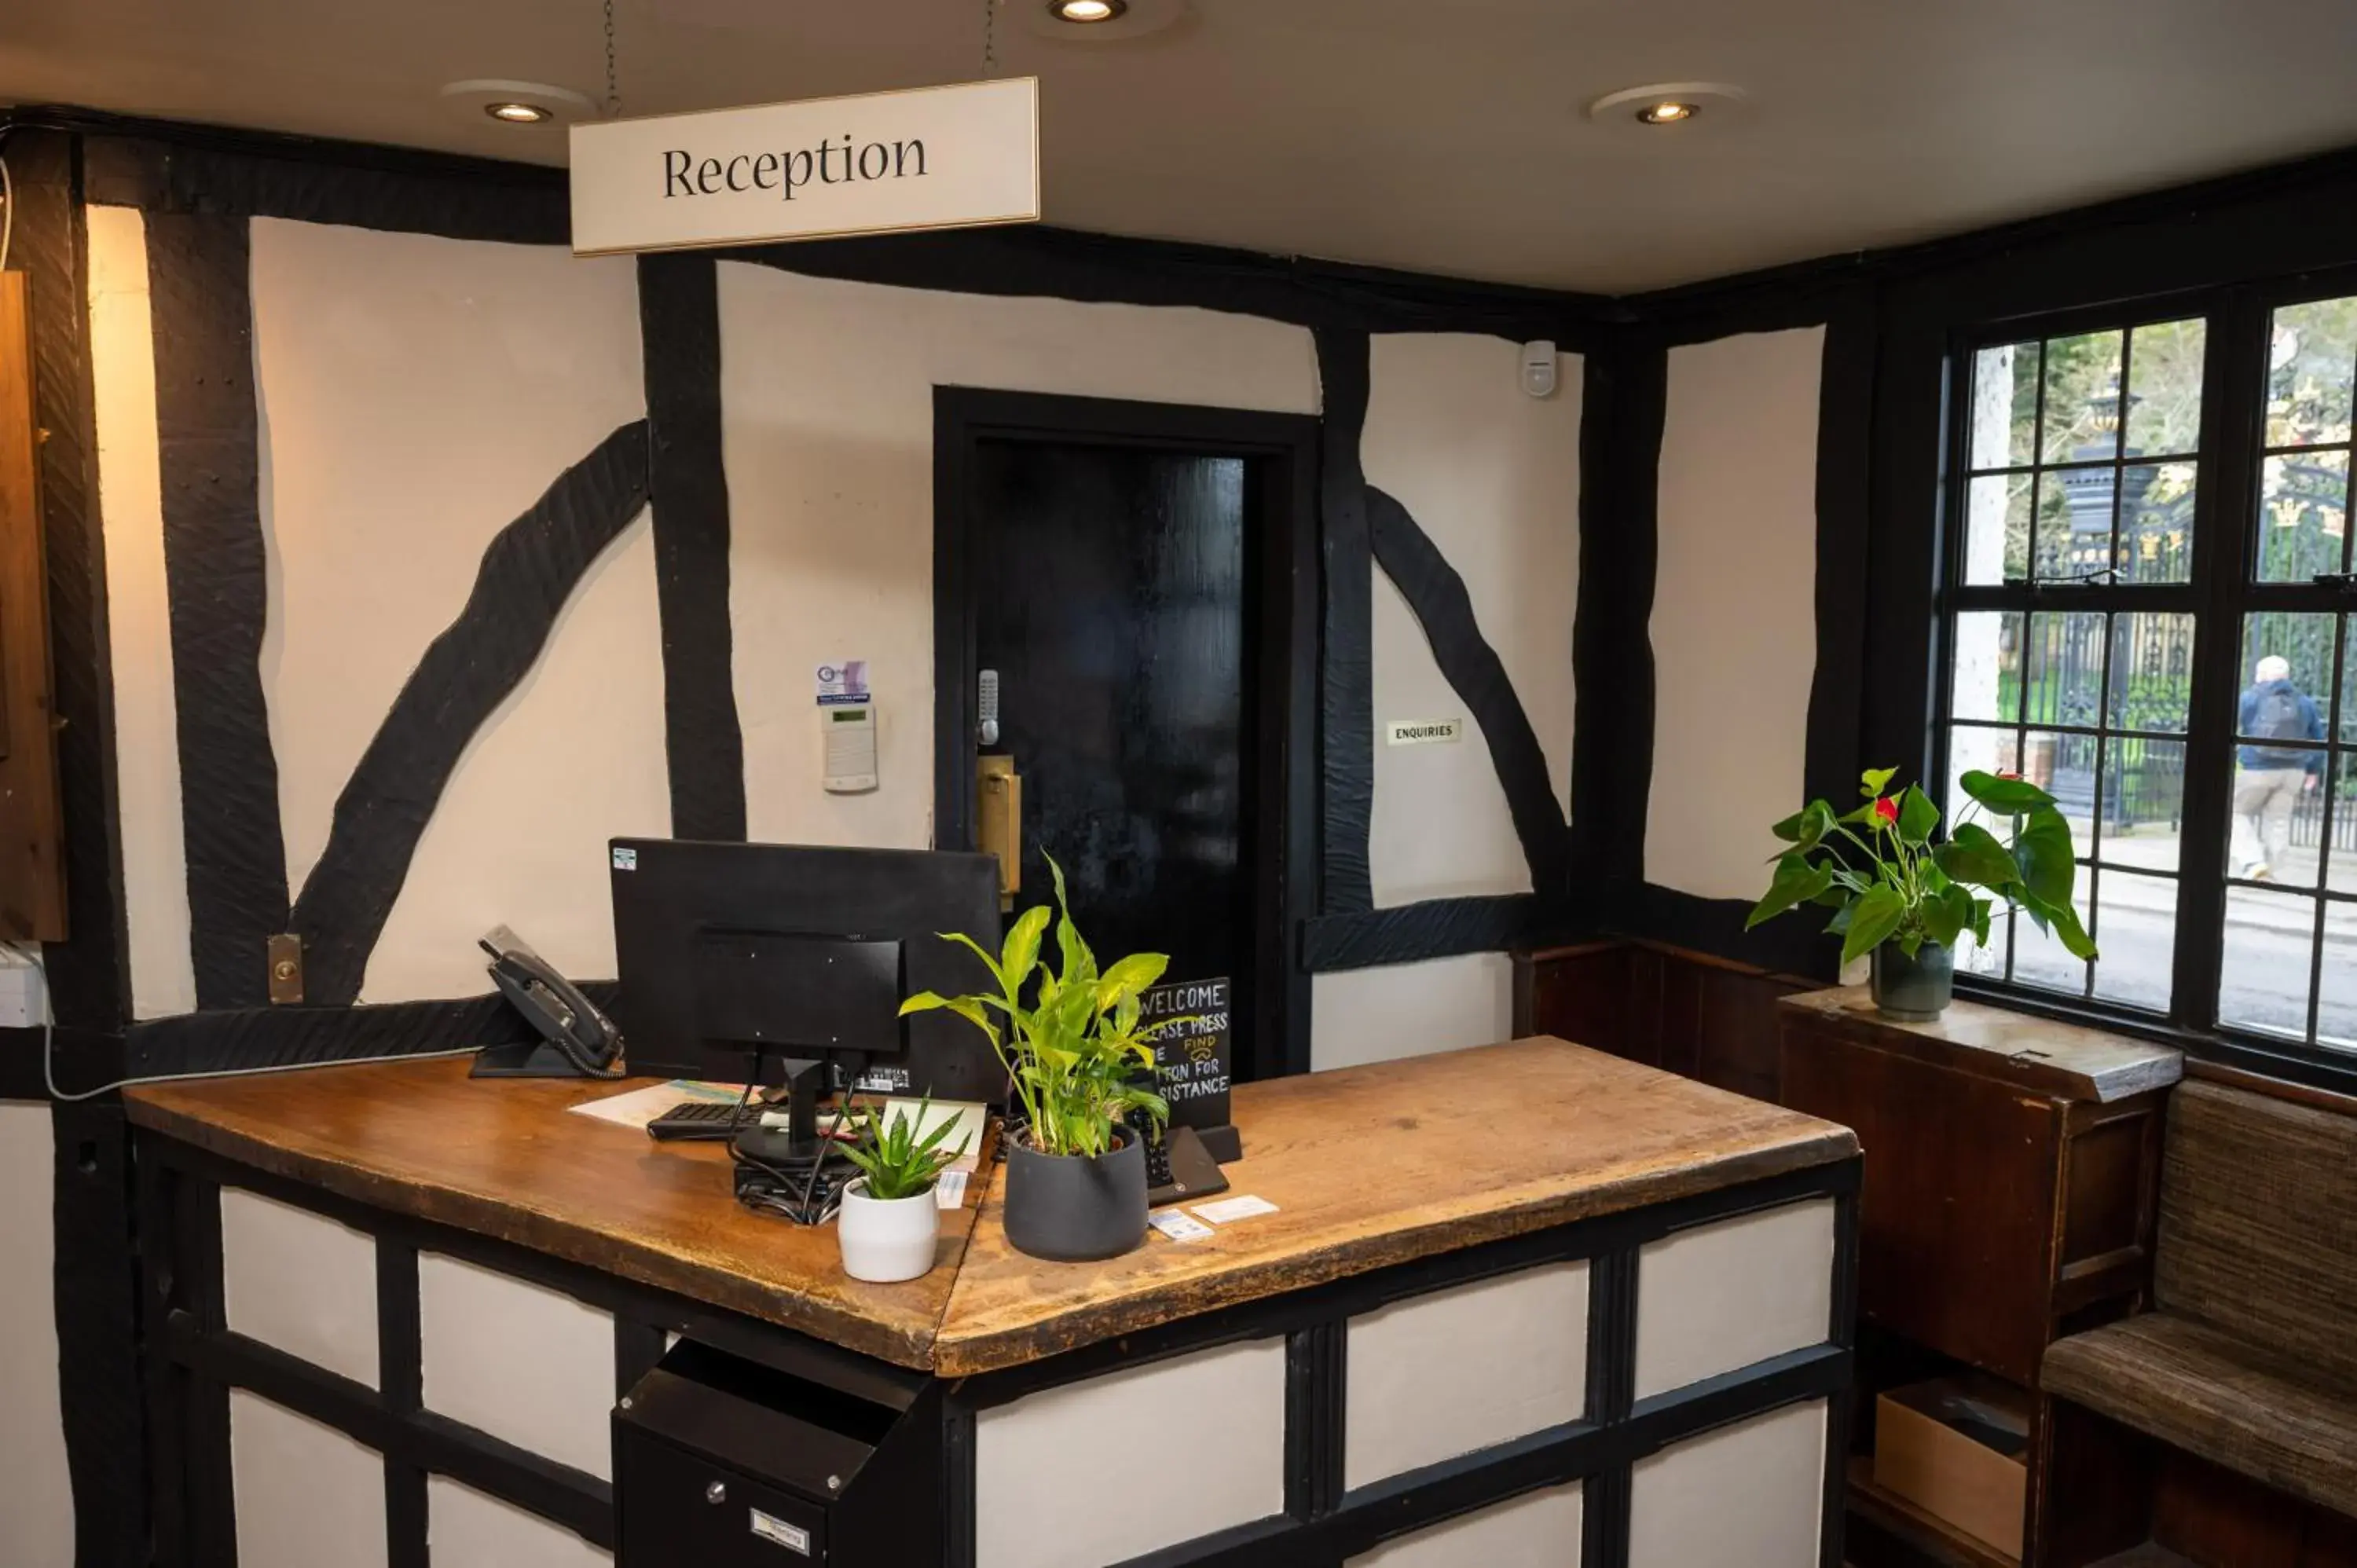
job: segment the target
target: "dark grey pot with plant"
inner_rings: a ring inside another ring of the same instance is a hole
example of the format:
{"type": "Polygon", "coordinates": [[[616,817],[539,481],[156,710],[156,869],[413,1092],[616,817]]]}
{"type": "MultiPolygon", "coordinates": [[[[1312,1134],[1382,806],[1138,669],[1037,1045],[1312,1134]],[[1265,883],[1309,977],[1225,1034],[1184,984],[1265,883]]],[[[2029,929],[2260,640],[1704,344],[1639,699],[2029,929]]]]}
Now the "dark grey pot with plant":
{"type": "Polygon", "coordinates": [[[1952,1001],[1954,950],[1965,932],[1985,948],[1996,908],[2018,909],[2083,961],[2097,955],[2072,902],[2076,860],[2070,827],[2050,793],[2013,775],[1967,771],[1958,782],[1974,809],[2007,831],[2003,840],[1980,822],[1959,819],[1943,843],[1932,843],[1942,812],[1917,785],[1889,794],[1897,769],[1878,768],[1862,774],[1864,805],[1840,817],[1821,799],[1771,829],[1790,847],[1777,854],[1772,884],[1751,911],[1746,929],[1804,904],[1834,910],[1827,930],[1843,938],[1842,962],[1872,954],[1871,993],[1880,1013],[1899,1022],[1927,1022],[1939,1017],[1952,1001]]]}
{"type": "Polygon", "coordinates": [[[985,1032],[1006,1068],[1026,1125],[1009,1144],[1004,1224],[1011,1245],[1028,1255],[1063,1262],[1111,1258],[1133,1249],[1145,1236],[1147,1208],[1143,1143],[1126,1119],[1139,1113],[1157,1131],[1168,1120],[1168,1103],[1139,1082],[1153,1066],[1156,1036],[1186,1020],[1169,1019],[1141,1026],[1140,993],[1161,978],[1168,955],[1133,954],[1102,970],[1069,916],[1061,870],[1050,857],[1060,972],[1042,961],[1040,950],[1052,913],[1044,904],[1026,911],[1009,929],[1000,953],[993,955],[960,933],[945,936],[972,949],[988,968],[999,991],[950,998],[924,992],[904,1001],[902,1014],[947,1008],[985,1032]]]}

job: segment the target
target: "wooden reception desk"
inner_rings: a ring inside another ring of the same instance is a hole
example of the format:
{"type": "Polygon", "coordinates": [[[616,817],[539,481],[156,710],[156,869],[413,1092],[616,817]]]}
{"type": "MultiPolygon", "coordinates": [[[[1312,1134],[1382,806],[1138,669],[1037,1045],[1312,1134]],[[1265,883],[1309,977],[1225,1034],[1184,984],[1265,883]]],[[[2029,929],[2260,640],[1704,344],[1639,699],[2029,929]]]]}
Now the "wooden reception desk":
{"type": "Polygon", "coordinates": [[[1815,1568],[1838,1562],[1839,1466],[1849,1376],[1857,1143],[1846,1129],[1549,1038],[1238,1087],[1232,1108],[1246,1150],[1229,1180],[1276,1210],[1092,1265],[1041,1263],[1006,1245],[997,1180],[945,1223],[935,1272],[906,1285],[864,1286],[841,1274],[833,1235],[752,1215],[729,1198],[726,1155],[566,1113],[618,1084],[469,1081],[460,1060],[374,1065],[138,1089],[125,1097],[139,1134],[159,1412],[171,1437],[156,1466],[167,1562],[211,1562],[226,1534],[274,1529],[256,1511],[278,1495],[240,1467],[230,1391],[338,1430],[382,1459],[391,1562],[409,1561],[405,1532],[446,1540],[426,1480],[441,1476],[639,1563],[656,1537],[719,1563],[743,1540],[847,1567],[1103,1568],[1103,1564],[1580,1563],[1594,1568],[1815,1568]],[[565,1461],[503,1435],[496,1388],[444,1399],[415,1296],[422,1258],[509,1276],[612,1317],[614,1396],[641,1388],[673,1335],[745,1366],[795,1425],[844,1417],[870,1446],[802,1485],[712,1468],[691,1500],[656,1509],[643,1466],[616,1482],[590,1438],[565,1461]],[[307,1222],[370,1239],[376,1270],[373,1381],[315,1365],[304,1293],[323,1314],[352,1292],[323,1268],[264,1276],[239,1250],[307,1222]]]}

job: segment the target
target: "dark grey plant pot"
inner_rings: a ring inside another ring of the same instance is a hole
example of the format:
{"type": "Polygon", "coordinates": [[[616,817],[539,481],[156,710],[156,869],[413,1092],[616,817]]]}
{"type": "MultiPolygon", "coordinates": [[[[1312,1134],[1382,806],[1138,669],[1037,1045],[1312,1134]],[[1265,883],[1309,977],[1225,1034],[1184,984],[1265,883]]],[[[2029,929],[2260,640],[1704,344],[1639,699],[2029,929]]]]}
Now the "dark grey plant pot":
{"type": "Polygon", "coordinates": [[[1948,947],[1925,940],[1910,960],[1896,942],[1886,942],[1873,950],[1871,964],[1871,993],[1881,1015],[1900,1022],[1930,1022],[1937,1020],[1953,1001],[1953,953],[1948,947]]]}
{"type": "Polygon", "coordinates": [[[1049,1155],[1015,1142],[1009,1146],[1005,1227],[1011,1245],[1028,1255],[1052,1261],[1078,1262],[1105,1259],[1124,1254],[1141,1241],[1147,1223],[1146,1175],[1142,1145],[1135,1133],[1125,1127],[1115,1130],[1122,1142],[1114,1152],[1096,1157],[1049,1155]]]}

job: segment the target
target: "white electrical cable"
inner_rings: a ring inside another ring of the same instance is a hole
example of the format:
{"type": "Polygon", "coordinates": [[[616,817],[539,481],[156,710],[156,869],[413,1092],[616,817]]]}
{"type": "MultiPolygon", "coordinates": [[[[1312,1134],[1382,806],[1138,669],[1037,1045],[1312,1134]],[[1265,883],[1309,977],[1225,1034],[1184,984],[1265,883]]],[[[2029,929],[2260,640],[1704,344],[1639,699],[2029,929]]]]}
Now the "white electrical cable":
{"type": "Polygon", "coordinates": [[[14,208],[13,185],[4,156],[0,156],[0,204],[5,204],[5,212],[0,212],[0,271],[5,271],[13,231],[14,208]]]}
{"type": "Polygon", "coordinates": [[[438,1059],[472,1055],[480,1047],[472,1047],[429,1052],[404,1053],[360,1058],[344,1058],[308,1062],[126,1078],[86,1090],[67,1093],[59,1088],[53,1073],[54,1058],[51,1049],[54,1024],[44,1022],[42,1045],[45,1084],[52,1100],[70,1103],[89,1101],[124,1088],[158,1083],[192,1081],[374,1063],[438,1059]]]}

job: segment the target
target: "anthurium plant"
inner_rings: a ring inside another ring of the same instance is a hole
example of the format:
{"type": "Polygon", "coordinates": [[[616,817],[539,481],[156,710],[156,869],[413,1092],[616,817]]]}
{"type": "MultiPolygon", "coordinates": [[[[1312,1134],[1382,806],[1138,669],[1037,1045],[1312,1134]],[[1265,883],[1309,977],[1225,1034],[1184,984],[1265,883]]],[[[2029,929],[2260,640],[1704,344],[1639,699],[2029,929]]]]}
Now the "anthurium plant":
{"type": "Polygon", "coordinates": [[[1055,894],[1054,932],[1060,969],[1051,969],[1040,954],[1052,913],[1045,904],[1028,910],[1009,929],[1000,952],[994,956],[963,933],[942,933],[976,952],[998,985],[998,992],[946,998],[927,991],[906,999],[901,1015],[941,1009],[953,1012],[985,1033],[1006,1068],[1026,1116],[1028,1143],[1043,1155],[1094,1156],[1113,1149],[1114,1126],[1134,1112],[1144,1114],[1157,1129],[1168,1122],[1168,1102],[1139,1081],[1151,1081],[1155,1038],[1186,1018],[1141,1025],[1141,993],[1158,981],[1169,961],[1165,954],[1141,953],[1125,957],[1102,970],[1070,917],[1061,868],[1049,857],[1055,894]]]}
{"type": "Polygon", "coordinates": [[[1877,768],[1862,774],[1863,805],[1842,816],[1819,799],[1771,829],[1789,847],[1776,855],[1773,882],[1749,916],[1747,929],[1804,904],[1834,909],[1828,931],[1842,935],[1845,963],[1892,941],[1911,960],[1927,940],[1952,949],[1965,930],[1985,947],[1995,909],[2016,907],[2081,960],[2097,955],[2072,902],[2076,862],[2071,830],[2050,793],[2014,775],[1969,770],[1959,782],[1972,804],[1943,842],[1933,843],[1943,813],[1917,785],[1890,793],[1897,769],[1877,768]]]}
{"type": "Polygon", "coordinates": [[[913,1122],[904,1109],[894,1112],[888,1127],[877,1109],[854,1110],[849,1122],[854,1139],[843,1152],[866,1176],[867,1196],[884,1202],[924,1195],[933,1187],[942,1172],[963,1155],[971,1137],[962,1137],[953,1148],[940,1147],[959,1119],[946,1116],[919,1136],[918,1129],[926,1127],[931,1107],[929,1095],[920,1105],[913,1122]]]}

